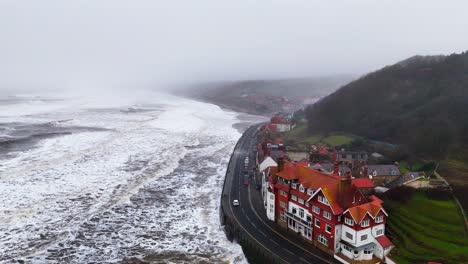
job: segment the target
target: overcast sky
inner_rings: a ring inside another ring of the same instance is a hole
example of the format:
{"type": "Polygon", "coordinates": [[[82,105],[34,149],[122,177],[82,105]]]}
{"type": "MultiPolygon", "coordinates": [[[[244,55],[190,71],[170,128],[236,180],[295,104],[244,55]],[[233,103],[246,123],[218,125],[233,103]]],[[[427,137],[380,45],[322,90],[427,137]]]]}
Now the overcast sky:
{"type": "Polygon", "coordinates": [[[401,1],[395,0],[318,1],[310,0],[233,0],[229,1],[215,0],[140,0],[38,1],[0,0],[0,89],[38,88],[91,89],[115,87],[160,86],[164,83],[178,81],[186,82],[231,79],[276,78],[344,74],[361,74],[401,60],[415,54],[448,54],[468,50],[468,1],[412,0],[401,1]]]}

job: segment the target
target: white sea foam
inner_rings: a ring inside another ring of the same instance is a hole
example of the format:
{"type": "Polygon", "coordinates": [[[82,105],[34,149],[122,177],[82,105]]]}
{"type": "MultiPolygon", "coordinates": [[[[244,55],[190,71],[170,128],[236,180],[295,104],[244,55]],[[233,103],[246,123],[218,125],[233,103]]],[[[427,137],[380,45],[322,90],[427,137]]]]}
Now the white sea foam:
{"type": "Polygon", "coordinates": [[[74,125],[106,128],[102,131],[74,133],[42,140],[36,146],[0,163],[0,255],[0,261],[7,262],[17,259],[35,263],[50,263],[117,262],[133,257],[165,262],[204,261],[215,263],[225,261],[240,263],[245,262],[240,246],[227,241],[219,225],[218,206],[226,166],[232,149],[240,135],[231,125],[237,121],[235,113],[223,111],[217,106],[165,95],[158,95],[147,101],[139,100],[138,105],[125,103],[106,105],[95,102],[61,100],[48,103],[39,110],[29,105],[26,112],[20,109],[25,104],[0,107],[0,123],[15,120],[34,122],[70,120],[62,123],[57,121],[58,126],[74,125]]]}

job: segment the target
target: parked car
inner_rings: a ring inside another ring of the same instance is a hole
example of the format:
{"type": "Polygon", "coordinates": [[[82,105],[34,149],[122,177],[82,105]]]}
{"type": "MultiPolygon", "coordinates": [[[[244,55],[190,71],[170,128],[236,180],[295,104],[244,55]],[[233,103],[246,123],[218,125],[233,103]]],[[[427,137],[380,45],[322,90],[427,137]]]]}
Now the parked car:
{"type": "Polygon", "coordinates": [[[239,203],[240,204],[238,200],[233,200],[233,206],[237,207],[238,205],[239,207],[239,203]]]}

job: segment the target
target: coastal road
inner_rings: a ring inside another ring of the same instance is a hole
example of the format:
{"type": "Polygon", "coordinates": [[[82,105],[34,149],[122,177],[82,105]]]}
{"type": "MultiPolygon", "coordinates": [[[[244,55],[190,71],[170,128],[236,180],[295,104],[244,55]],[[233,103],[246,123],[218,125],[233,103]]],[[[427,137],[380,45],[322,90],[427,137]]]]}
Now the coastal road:
{"type": "Polygon", "coordinates": [[[251,238],[284,263],[338,263],[332,258],[296,236],[298,234],[288,233],[274,223],[266,219],[265,212],[258,189],[256,190],[254,181],[252,178],[248,187],[244,186],[244,160],[248,155],[250,162],[250,172],[255,159],[253,149],[256,144],[256,133],[259,126],[253,126],[246,131],[238,142],[233,154],[226,179],[232,181],[227,185],[230,189],[229,194],[229,207],[227,209],[234,219],[239,225],[251,238]],[[234,207],[231,202],[235,199],[240,200],[240,206],[234,207]]]}

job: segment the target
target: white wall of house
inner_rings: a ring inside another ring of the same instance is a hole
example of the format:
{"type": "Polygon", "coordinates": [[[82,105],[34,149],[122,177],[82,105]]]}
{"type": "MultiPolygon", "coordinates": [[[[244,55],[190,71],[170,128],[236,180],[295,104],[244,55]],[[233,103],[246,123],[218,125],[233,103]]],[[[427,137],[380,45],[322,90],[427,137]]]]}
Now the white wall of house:
{"type": "Polygon", "coordinates": [[[291,125],[289,124],[275,124],[277,128],[278,132],[283,132],[290,131],[291,129],[291,125]]]}
{"type": "Polygon", "coordinates": [[[394,246],[391,246],[384,249],[377,241],[375,241],[374,252],[374,253],[378,258],[383,259],[384,259],[387,254],[392,250],[394,246]]]}
{"type": "Polygon", "coordinates": [[[266,174],[264,170],[261,174],[261,192],[264,204],[265,209],[267,205],[267,196],[268,190],[267,192],[268,182],[266,182],[266,174]]]}
{"type": "Polygon", "coordinates": [[[335,225],[335,230],[334,241],[334,245],[335,253],[339,251],[340,247],[340,243],[339,242],[341,239],[342,226],[340,223],[339,225],[335,225]]]}
{"type": "Polygon", "coordinates": [[[376,241],[374,248],[374,256],[375,254],[378,258],[383,259],[383,249],[381,245],[376,241]]]}
{"type": "Polygon", "coordinates": [[[374,253],[374,251],[368,251],[363,249],[359,251],[355,251],[355,250],[343,244],[340,244],[341,248],[341,253],[343,254],[347,257],[354,260],[371,260],[374,253]]]}
{"type": "Polygon", "coordinates": [[[372,227],[372,235],[375,237],[381,236],[379,235],[377,235],[377,231],[380,230],[382,230],[382,235],[385,234],[385,225],[383,224],[379,224],[381,225],[376,225],[372,227]]]}
{"type": "Polygon", "coordinates": [[[367,244],[374,241],[374,238],[372,234],[372,229],[371,227],[363,229],[364,230],[357,231],[346,225],[342,225],[341,239],[357,247],[367,244]],[[352,235],[352,239],[348,238],[346,234],[347,233],[348,233],[352,235]],[[366,238],[363,241],[362,238],[366,238]]]}
{"type": "Polygon", "coordinates": [[[266,209],[267,213],[267,218],[272,221],[275,221],[275,194],[272,192],[268,192],[267,190],[266,194],[267,192],[267,205],[266,209]]]}

